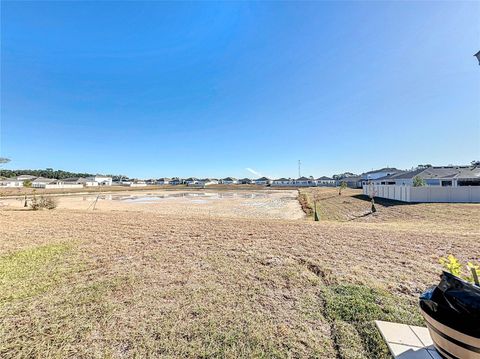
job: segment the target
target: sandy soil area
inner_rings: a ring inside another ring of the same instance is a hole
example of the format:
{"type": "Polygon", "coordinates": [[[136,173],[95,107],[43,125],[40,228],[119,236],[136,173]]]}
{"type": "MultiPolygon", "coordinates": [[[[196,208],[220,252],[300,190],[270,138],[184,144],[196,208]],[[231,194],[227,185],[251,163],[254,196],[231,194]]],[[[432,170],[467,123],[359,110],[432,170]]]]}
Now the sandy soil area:
{"type": "MultiPolygon", "coordinates": [[[[96,211],[132,211],[151,212],[164,216],[177,216],[181,217],[188,216],[208,218],[212,217],[290,219],[300,219],[305,217],[297,199],[298,192],[294,190],[258,191],[208,191],[203,190],[175,191],[158,191],[144,191],[102,194],[98,195],[71,195],[57,196],[59,209],[93,210],[94,206],[96,211]]],[[[4,206],[12,208],[22,208],[24,204],[24,199],[5,199],[1,201],[4,206]]]]}

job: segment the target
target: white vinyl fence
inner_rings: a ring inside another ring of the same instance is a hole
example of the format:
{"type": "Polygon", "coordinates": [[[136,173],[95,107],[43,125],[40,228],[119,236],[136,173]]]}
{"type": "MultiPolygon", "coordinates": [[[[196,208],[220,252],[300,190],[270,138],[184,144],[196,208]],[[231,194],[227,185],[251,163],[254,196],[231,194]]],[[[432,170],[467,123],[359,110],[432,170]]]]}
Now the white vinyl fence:
{"type": "Polygon", "coordinates": [[[385,198],[395,200],[406,202],[447,202],[480,203],[480,186],[441,187],[439,186],[427,186],[417,187],[393,185],[363,185],[363,194],[370,196],[373,193],[375,197],[385,198]]]}

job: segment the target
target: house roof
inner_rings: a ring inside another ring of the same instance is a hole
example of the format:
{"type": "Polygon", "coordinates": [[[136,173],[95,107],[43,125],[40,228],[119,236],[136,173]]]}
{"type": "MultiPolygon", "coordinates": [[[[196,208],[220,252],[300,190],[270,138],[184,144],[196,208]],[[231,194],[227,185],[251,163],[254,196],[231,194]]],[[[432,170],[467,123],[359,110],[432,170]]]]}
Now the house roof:
{"type": "Polygon", "coordinates": [[[238,179],[232,177],[228,177],[221,180],[228,181],[234,181],[238,179]]]}
{"type": "Polygon", "coordinates": [[[387,167],[379,169],[370,171],[363,173],[364,175],[369,174],[377,173],[382,172],[400,172],[401,170],[396,169],[398,168],[392,168],[387,167]]]}
{"type": "Polygon", "coordinates": [[[334,180],[332,178],[325,176],[323,176],[316,179],[317,180],[334,180]]]}
{"type": "Polygon", "coordinates": [[[252,180],[248,178],[243,178],[238,181],[246,181],[251,182],[252,180]]]}
{"type": "Polygon", "coordinates": [[[39,177],[37,178],[36,179],[31,182],[33,183],[51,183],[55,181],[56,181],[56,179],[48,178],[39,177]]]}
{"type": "Polygon", "coordinates": [[[431,167],[418,169],[410,171],[405,171],[398,173],[382,177],[376,180],[396,179],[412,179],[417,176],[423,179],[476,179],[480,178],[480,167],[462,166],[446,166],[438,167],[431,167]]]}
{"type": "Polygon", "coordinates": [[[199,179],[192,177],[185,180],[186,181],[196,181],[199,179]]]}
{"type": "Polygon", "coordinates": [[[255,181],[269,181],[270,179],[266,177],[262,177],[260,178],[253,180],[255,181]]]}
{"type": "Polygon", "coordinates": [[[32,180],[36,178],[37,178],[37,176],[29,175],[20,175],[15,179],[20,180],[32,180]]]}
{"type": "Polygon", "coordinates": [[[470,168],[462,168],[459,170],[459,174],[457,175],[457,179],[479,179],[480,177],[480,167],[472,167],[470,168]]]}
{"type": "Polygon", "coordinates": [[[362,177],[360,176],[356,176],[354,177],[347,177],[340,180],[340,181],[349,182],[357,182],[362,180],[362,177]]]}
{"type": "Polygon", "coordinates": [[[75,182],[84,181],[82,182],[86,181],[86,179],[82,177],[73,177],[69,178],[66,178],[62,180],[65,182],[75,182]]]}
{"type": "Polygon", "coordinates": [[[396,173],[381,177],[375,180],[376,181],[390,179],[411,179],[416,176],[420,173],[424,171],[426,169],[416,169],[418,170],[408,171],[404,171],[396,173]]]}
{"type": "Polygon", "coordinates": [[[303,176],[298,178],[297,177],[296,181],[309,181],[313,179],[309,178],[303,176]]]}

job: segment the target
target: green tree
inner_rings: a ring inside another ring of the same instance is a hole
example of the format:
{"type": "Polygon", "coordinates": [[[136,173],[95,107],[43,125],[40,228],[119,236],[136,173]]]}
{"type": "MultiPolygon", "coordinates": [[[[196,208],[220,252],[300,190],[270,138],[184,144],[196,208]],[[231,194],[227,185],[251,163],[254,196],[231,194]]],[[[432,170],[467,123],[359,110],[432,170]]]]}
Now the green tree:
{"type": "Polygon", "coordinates": [[[415,176],[413,179],[413,186],[416,187],[421,187],[426,185],[425,180],[418,176],[415,176]]]}
{"type": "Polygon", "coordinates": [[[339,191],[339,195],[341,195],[343,190],[348,187],[347,186],[347,185],[345,181],[342,181],[340,185],[339,191]]]}

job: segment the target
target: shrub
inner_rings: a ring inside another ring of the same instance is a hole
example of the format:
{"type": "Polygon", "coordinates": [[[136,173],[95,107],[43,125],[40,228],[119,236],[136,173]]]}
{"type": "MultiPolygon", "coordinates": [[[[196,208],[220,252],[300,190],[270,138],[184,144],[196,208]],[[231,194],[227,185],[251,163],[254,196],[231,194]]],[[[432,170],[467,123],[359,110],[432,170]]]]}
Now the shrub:
{"type": "Polygon", "coordinates": [[[478,285],[478,279],[480,276],[480,265],[470,262],[467,263],[466,268],[467,275],[464,274],[465,272],[462,265],[455,256],[450,254],[445,258],[440,258],[439,262],[444,268],[444,269],[452,274],[465,280],[478,285]]]}
{"type": "Polygon", "coordinates": [[[40,196],[38,199],[35,195],[31,200],[30,208],[33,210],[46,209],[51,210],[56,208],[58,203],[57,202],[56,198],[52,197],[44,196],[40,196]]]}
{"type": "Polygon", "coordinates": [[[413,186],[416,187],[421,187],[426,185],[426,184],[425,180],[418,176],[415,176],[413,179],[413,186]]]}

